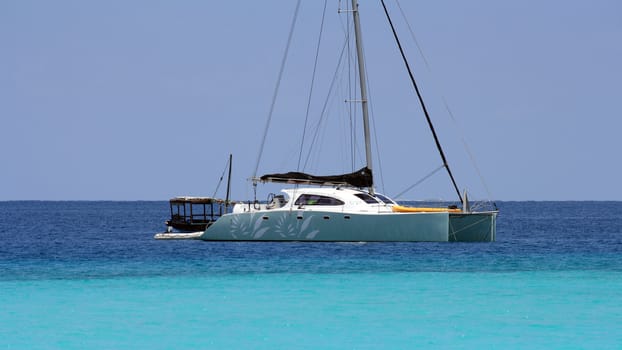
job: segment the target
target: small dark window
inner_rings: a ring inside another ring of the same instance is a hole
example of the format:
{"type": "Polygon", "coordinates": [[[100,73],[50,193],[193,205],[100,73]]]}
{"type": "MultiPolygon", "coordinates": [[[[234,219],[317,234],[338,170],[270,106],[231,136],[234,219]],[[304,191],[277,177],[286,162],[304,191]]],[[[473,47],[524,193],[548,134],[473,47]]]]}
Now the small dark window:
{"type": "Polygon", "coordinates": [[[359,198],[368,204],[378,204],[378,202],[376,199],[369,195],[365,193],[358,193],[354,195],[359,198]]]}
{"type": "Polygon", "coordinates": [[[386,204],[395,204],[395,202],[389,198],[381,194],[376,193],[376,197],[386,204]]]}
{"type": "Polygon", "coordinates": [[[332,197],[317,195],[307,194],[303,194],[296,200],[295,205],[320,205],[329,206],[344,205],[344,202],[338,199],[332,197]]]}

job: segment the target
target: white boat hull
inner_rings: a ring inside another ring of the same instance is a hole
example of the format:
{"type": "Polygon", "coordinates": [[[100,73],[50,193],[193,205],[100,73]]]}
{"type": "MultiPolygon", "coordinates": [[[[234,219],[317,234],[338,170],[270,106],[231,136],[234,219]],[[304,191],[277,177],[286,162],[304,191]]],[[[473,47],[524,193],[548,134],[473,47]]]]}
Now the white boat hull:
{"type": "Polygon", "coordinates": [[[437,213],[356,213],[321,211],[284,210],[262,210],[250,212],[226,214],[222,216],[201,235],[200,239],[219,241],[315,241],[324,242],[328,241],[347,242],[435,242],[458,241],[494,241],[496,235],[495,228],[496,212],[454,214],[445,212],[437,213]]]}

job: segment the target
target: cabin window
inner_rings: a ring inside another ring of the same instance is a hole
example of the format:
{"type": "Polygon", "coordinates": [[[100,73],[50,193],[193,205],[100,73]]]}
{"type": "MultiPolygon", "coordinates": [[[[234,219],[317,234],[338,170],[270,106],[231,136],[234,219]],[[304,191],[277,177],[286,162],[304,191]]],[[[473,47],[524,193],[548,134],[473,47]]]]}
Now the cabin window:
{"type": "Polygon", "coordinates": [[[369,195],[365,193],[358,193],[354,195],[365,202],[365,203],[370,204],[378,204],[378,202],[376,199],[369,195]]]}
{"type": "Polygon", "coordinates": [[[344,205],[344,202],[338,199],[332,197],[319,195],[307,194],[303,194],[296,200],[295,205],[301,206],[302,205],[318,205],[331,206],[344,205]]]}
{"type": "Polygon", "coordinates": [[[389,198],[381,194],[375,193],[376,197],[386,204],[395,204],[395,202],[389,198]]]}

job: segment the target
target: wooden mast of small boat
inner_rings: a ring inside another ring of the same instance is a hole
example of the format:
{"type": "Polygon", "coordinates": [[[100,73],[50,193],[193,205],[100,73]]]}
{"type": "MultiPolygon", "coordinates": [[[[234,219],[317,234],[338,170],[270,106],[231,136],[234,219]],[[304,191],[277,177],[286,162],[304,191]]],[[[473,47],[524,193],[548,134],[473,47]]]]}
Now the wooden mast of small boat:
{"type": "Polygon", "coordinates": [[[225,203],[225,211],[228,206],[229,206],[230,192],[231,179],[232,167],[232,154],[230,154],[229,159],[229,165],[228,176],[226,192],[225,203]]]}
{"type": "Polygon", "coordinates": [[[373,182],[372,159],[371,144],[367,97],[366,79],[362,43],[362,39],[358,9],[358,5],[357,0],[352,0],[352,10],[355,34],[355,39],[357,51],[359,78],[361,98],[361,102],[363,118],[366,160],[366,165],[372,175],[372,183],[368,189],[369,193],[373,195],[374,193],[373,182]]]}

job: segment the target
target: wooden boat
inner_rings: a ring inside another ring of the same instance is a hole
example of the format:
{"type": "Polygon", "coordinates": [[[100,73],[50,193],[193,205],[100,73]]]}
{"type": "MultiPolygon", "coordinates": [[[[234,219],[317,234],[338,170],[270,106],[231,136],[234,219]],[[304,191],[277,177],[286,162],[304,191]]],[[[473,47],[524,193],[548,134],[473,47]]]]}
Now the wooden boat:
{"type": "Polygon", "coordinates": [[[172,232],[173,229],[183,232],[190,232],[203,231],[223,215],[228,212],[227,208],[234,204],[223,199],[208,197],[198,197],[183,196],[179,197],[175,197],[169,200],[170,208],[170,219],[164,222],[167,227],[167,232],[172,232]]]}

